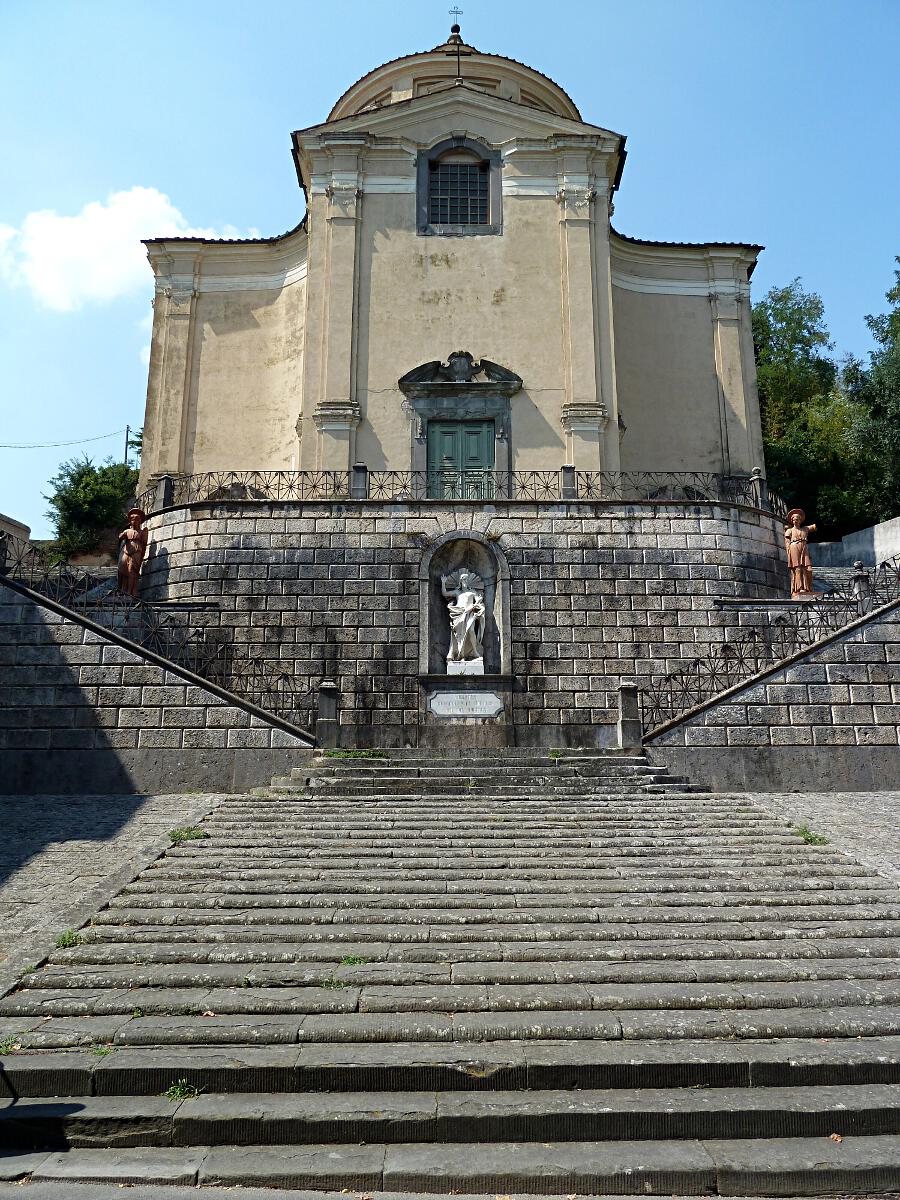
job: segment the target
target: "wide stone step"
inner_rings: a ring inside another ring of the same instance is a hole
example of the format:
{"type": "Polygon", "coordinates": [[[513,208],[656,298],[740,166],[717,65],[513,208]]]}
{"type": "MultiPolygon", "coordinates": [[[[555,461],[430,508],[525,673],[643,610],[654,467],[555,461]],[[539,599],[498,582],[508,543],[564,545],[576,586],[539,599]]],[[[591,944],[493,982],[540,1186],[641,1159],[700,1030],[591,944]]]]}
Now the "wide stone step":
{"type": "Polygon", "coordinates": [[[202,1046],[134,1048],[120,1045],[101,1057],[86,1049],[13,1054],[3,1060],[7,1083],[20,1097],[138,1095],[158,1096],[180,1077],[199,1090],[212,1093],[473,1090],[563,1088],[733,1088],[860,1084],[900,1084],[900,1037],[830,1040],[650,1041],[640,1044],[619,1041],[448,1043],[355,1043],[216,1047],[202,1046]]]}
{"type": "Polygon", "coordinates": [[[337,877],[330,872],[285,869],[280,867],[234,869],[212,868],[201,864],[182,866],[160,861],[126,889],[129,894],[189,885],[192,889],[255,893],[263,884],[278,892],[321,894],[324,887],[339,889],[342,896],[434,896],[478,894],[494,903],[497,896],[614,896],[629,904],[639,897],[672,896],[672,903],[693,903],[691,894],[737,897],[766,894],[767,885],[782,896],[796,896],[798,903],[806,903],[806,897],[842,897],[842,903],[871,902],[897,897],[896,886],[889,881],[865,880],[861,882],[850,877],[785,878],[779,874],[754,872],[753,878],[731,876],[687,876],[680,880],[658,876],[651,879],[627,879],[609,872],[609,877],[554,880],[489,879],[462,881],[454,879],[371,880],[350,876],[337,877]]]}
{"type": "Polygon", "coordinates": [[[212,1017],[226,1014],[413,1013],[465,1013],[640,1010],[829,1009],[867,1005],[900,1006],[900,983],[895,979],[697,982],[693,981],[616,983],[604,981],[533,983],[462,982],[436,981],[422,971],[371,973],[375,981],[366,983],[353,972],[337,975],[288,964],[259,964],[250,968],[225,964],[194,966],[51,969],[31,978],[40,986],[29,986],[0,1001],[0,1017],[196,1014],[212,1017]]]}
{"type": "Polygon", "coordinates": [[[900,1026],[900,1008],[873,1004],[860,1007],[809,1008],[580,1010],[490,1011],[447,1013],[428,1011],[293,1015],[281,1012],[151,1016],[133,1015],[7,1018],[4,1024],[22,1050],[57,1049],[96,1045],[218,1045],[359,1042],[483,1042],[514,1040],[654,1040],[787,1037],[812,1038],[892,1036],[900,1026]]]}
{"type": "MultiPolygon", "coordinates": [[[[364,903],[371,911],[421,911],[467,909],[482,900],[495,912],[559,909],[564,915],[576,908],[606,910],[612,899],[623,914],[631,910],[696,910],[696,901],[679,893],[617,892],[608,891],[537,893],[486,893],[475,887],[458,893],[444,892],[437,894],[374,889],[348,894],[304,883],[293,884],[288,880],[281,880],[271,894],[261,890],[261,883],[215,880],[193,881],[190,897],[167,880],[130,887],[115,902],[129,906],[196,907],[200,901],[204,906],[219,907],[274,906],[359,909],[364,903]]],[[[700,893],[705,908],[729,907],[744,910],[760,906],[780,910],[833,907],[860,911],[873,910],[890,898],[890,892],[804,891],[766,894],[712,890],[700,893]]]]}
{"type": "Polygon", "coordinates": [[[895,1133],[900,1124],[900,1084],[845,1084],[811,1087],[684,1089],[548,1089],[536,1091],[417,1091],[312,1093],[210,1094],[174,1101],[161,1097],[66,1096],[19,1101],[0,1109],[0,1146],[22,1150],[91,1147],[345,1144],[546,1142],[732,1138],[864,1136],[895,1133]]]}
{"type": "Polygon", "coordinates": [[[900,1150],[896,1136],[860,1136],[837,1143],[821,1137],[808,1138],[660,1141],[460,1144],[336,1145],[271,1147],[76,1149],[30,1161],[21,1175],[37,1184],[44,1181],[184,1184],[280,1187],[341,1191],[377,1191],[438,1194],[645,1195],[760,1195],[779,1196],[887,1193],[900,1187],[900,1150]]]}
{"type": "MultiPolygon", "coordinates": [[[[896,979],[900,974],[900,944],[856,957],[812,957],[791,959],[790,948],[779,942],[777,955],[756,958],[690,957],[677,959],[661,956],[661,961],[599,961],[588,959],[545,961],[455,961],[445,950],[441,961],[413,962],[390,958],[396,947],[386,943],[365,946],[367,953],[350,955],[332,949],[325,958],[319,946],[309,947],[292,943],[248,943],[228,945],[184,942],[124,944],[93,943],[51,955],[51,970],[80,979],[75,969],[123,965],[147,967],[171,965],[284,963],[295,965],[294,983],[309,984],[327,976],[350,983],[385,982],[553,983],[558,982],[728,982],[821,979],[896,979]],[[322,962],[333,963],[330,975],[323,976],[322,962]]],[[[31,976],[35,981],[48,977],[46,972],[31,976]]],[[[155,977],[153,985],[168,986],[168,977],[163,985],[155,977]]]]}

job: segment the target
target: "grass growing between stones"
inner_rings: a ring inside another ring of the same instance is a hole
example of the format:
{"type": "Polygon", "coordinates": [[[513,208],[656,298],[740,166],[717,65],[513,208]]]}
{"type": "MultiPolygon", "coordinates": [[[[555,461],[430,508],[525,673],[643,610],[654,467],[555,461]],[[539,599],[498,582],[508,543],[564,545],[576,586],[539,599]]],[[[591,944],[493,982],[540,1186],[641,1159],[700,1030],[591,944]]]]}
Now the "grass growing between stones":
{"type": "Polygon", "coordinates": [[[370,959],[360,956],[349,955],[340,959],[339,965],[346,966],[364,965],[371,961],[370,959]]]}
{"type": "Polygon", "coordinates": [[[9,1036],[0,1041],[0,1056],[8,1055],[14,1053],[22,1049],[21,1040],[22,1034],[9,1036]]]}
{"type": "Polygon", "coordinates": [[[807,822],[804,822],[794,828],[794,832],[806,843],[812,845],[825,845],[829,844],[829,840],[826,836],[813,832],[809,827],[807,822]]]}
{"type": "Polygon", "coordinates": [[[323,980],[321,986],[326,989],[340,989],[349,986],[346,982],[333,977],[323,980]]]}
{"type": "Polygon", "coordinates": [[[93,1054],[99,1057],[105,1057],[113,1053],[115,1047],[110,1044],[102,1044],[100,1045],[95,1045],[92,1049],[93,1054]]]}
{"type": "Polygon", "coordinates": [[[338,759],[377,759],[384,760],[388,756],[382,751],[371,749],[326,749],[322,751],[323,757],[338,759]]]}
{"type": "Polygon", "coordinates": [[[54,941],[57,948],[71,948],[82,944],[85,940],[83,935],[70,929],[59,934],[54,941]]]}
{"type": "Polygon", "coordinates": [[[183,1078],[176,1081],[167,1089],[161,1094],[172,1102],[192,1099],[198,1097],[203,1090],[189,1083],[187,1079],[183,1078]]]}
{"type": "Polygon", "coordinates": [[[168,835],[171,839],[173,843],[177,845],[190,840],[200,840],[208,838],[209,834],[204,830],[196,826],[189,826],[175,828],[168,831],[168,835]]]}

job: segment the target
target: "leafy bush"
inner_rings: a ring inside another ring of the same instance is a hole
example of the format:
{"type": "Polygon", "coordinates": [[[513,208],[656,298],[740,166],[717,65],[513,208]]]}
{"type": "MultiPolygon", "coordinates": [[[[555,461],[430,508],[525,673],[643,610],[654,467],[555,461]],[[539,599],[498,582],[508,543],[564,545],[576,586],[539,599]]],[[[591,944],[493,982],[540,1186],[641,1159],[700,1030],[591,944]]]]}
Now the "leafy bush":
{"type": "Polygon", "coordinates": [[[50,482],[51,492],[44,497],[50,504],[48,515],[54,527],[57,549],[64,557],[96,550],[105,532],[123,528],[125,523],[125,511],[136,490],[138,471],[124,464],[109,460],[97,467],[85,456],[65,462],[50,482]]]}

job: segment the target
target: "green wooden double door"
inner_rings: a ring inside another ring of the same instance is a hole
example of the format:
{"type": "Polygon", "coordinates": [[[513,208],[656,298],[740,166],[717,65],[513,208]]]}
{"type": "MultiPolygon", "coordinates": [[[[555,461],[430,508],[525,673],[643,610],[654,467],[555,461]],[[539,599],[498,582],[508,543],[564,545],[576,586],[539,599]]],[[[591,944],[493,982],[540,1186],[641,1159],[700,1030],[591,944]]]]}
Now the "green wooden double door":
{"type": "Polygon", "coordinates": [[[428,497],[436,499],[491,499],[494,492],[494,456],[495,426],[492,420],[469,421],[429,421],[427,428],[427,447],[428,497]]]}

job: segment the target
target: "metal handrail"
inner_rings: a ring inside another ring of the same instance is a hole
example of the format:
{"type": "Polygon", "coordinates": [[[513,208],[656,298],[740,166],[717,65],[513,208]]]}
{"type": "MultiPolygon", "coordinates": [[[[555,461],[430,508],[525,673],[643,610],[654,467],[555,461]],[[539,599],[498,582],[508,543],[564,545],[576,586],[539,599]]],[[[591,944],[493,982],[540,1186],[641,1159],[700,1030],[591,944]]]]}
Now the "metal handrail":
{"type": "Polygon", "coordinates": [[[167,611],[159,605],[135,599],[118,591],[115,578],[64,562],[55,562],[33,543],[0,532],[0,580],[9,579],[68,610],[75,617],[86,617],[141,649],[146,650],[305,732],[315,716],[307,702],[313,689],[299,690],[294,673],[276,658],[264,656],[264,648],[235,644],[231,627],[222,624],[219,609],[167,611]]]}
{"type": "Polygon", "coordinates": [[[706,655],[687,660],[675,670],[652,678],[639,689],[644,731],[650,732],[677,719],[698,706],[716,698],[720,694],[806,649],[876,609],[900,599],[900,559],[899,555],[880,563],[871,573],[858,562],[846,581],[821,597],[784,608],[775,615],[759,614],[764,623],[760,628],[739,626],[734,636],[719,644],[706,655]]]}

